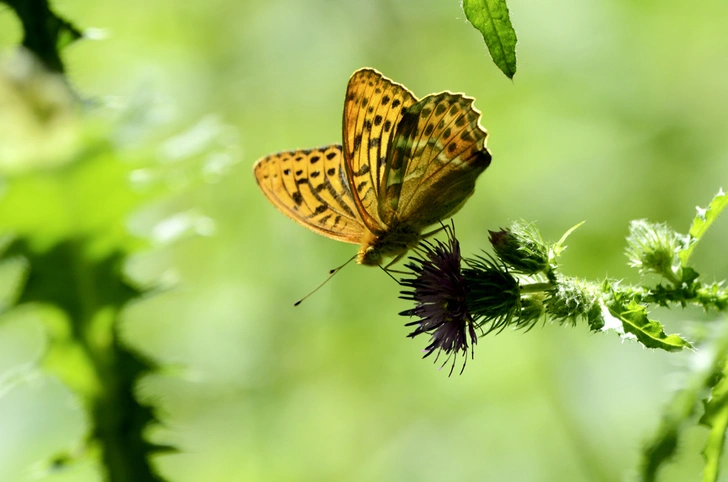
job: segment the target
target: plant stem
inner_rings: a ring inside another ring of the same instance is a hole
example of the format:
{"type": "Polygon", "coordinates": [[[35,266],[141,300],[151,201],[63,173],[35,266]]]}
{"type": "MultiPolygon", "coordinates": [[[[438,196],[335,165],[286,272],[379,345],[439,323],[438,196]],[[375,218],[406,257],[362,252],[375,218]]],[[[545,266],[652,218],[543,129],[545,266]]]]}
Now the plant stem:
{"type": "Polygon", "coordinates": [[[547,282],[542,282],[538,283],[532,283],[519,286],[520,293],[524,294],[547,291],[548,290],[554,288],[554,284],[547,282]]]}

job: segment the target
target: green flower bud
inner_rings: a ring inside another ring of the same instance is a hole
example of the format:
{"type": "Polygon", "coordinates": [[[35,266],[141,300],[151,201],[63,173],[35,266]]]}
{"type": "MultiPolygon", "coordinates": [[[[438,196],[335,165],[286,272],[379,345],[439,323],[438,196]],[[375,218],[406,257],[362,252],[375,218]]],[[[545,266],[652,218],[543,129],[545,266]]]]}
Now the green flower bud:
{"type": "Polygon", "coordinates": [[[549,250],[542,240],[539,232],[531,225],[516,222],[507,230],[502,229],[498,232],[490,231],[490,241],[498,258],[509,267],[519,273],[530,275],[545,271],[549,268],[549,250]]]}
{"type": "Polygon", "coordinates": [[[664,276],[672,280],[679,277],[680,266],[679,251],[684,248],[685,244],[684,238],[663,223],[652,223],[645,220],[635,220],[630,223],[630,233],[627,239],[628,245],[626,253],[630,261],[630,265],[639,269],[642,274],[650,272],[664,276]]]}

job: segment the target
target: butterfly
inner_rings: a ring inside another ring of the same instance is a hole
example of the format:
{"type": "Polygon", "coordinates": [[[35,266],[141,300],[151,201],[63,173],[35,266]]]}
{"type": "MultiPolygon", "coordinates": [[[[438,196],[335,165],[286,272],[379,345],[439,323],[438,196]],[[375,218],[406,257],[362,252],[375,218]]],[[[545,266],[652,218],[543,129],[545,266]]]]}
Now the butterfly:
{"type": "Polygon", "coordinates": [[[491,155],[485,145],[488,132],[479,125],[480,112],[472,106],[474,99],[447,91],[429,95],[419,100],[405,87],[388,79],[374,69],[365,68],[354,72],[348,83],[343,114],[343,143],[312,149],[284,151],[261,158],[254,165],[254,174],[260,188],[271,203],[287,216],[307,228],[332,239],[361,245],[356,258],[359,264],[377,266],[386,258],[395,257],[391,265],[431,233],[421,234],[424,229],[453,215],[473,193],[476,179],[491,163],[491,155]]]}

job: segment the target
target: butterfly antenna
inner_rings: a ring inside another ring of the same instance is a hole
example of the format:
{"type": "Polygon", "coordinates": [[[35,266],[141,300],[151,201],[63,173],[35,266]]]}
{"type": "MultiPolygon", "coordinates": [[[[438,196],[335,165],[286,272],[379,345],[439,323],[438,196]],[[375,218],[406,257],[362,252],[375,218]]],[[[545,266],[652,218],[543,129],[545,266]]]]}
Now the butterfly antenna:
{"type": "Polygon", "coordinates": [[[295,301],[294,306],[298,306],[306,299],[312,295],[327,283],[331,278],[352,261],[356,258],[357,255],[354,255],[342,265],[329,271],[329,276],[318,286],[312,291],[296,302],[295,301]]]}

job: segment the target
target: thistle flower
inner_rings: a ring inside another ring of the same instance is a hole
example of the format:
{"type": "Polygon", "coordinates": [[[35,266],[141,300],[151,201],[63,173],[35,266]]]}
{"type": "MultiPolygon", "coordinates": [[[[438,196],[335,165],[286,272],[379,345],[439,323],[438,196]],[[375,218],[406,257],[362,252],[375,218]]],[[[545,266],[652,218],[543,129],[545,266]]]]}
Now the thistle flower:
{"type": "Polygon", "coordinates": [[[444,226],[448,241],[435,240],[434,242],[424,241],[414,250],[419,256],[409,257],[411,261],[404,266],[411,270],[413,277],[402,279],[399,284],[412,290],[402,290],[400,298],[415,301],[415,308],[401,312],[402,316],[415,316],[420,319],[406,324],[417,328],[407,336],[413,338],[425,332],[430,335],[430,343],[424,350],[426,358],[437,351],[436,361],[443,351],[446,357],[443,368],[452,356],[451,375],[459,352],[465,357],[461,371],[465,368],[469,346],[473,357],[473,347],[477,342],[477,318],[472,315],[467,304],[467,286],[461,268],[461,258],[460,247],[452,226],[444,226]]]}
{"type": "Polygon", "coordinates": [[[491,240],[497,257],[485,254],[471,258],[463,258],[452,225],[443,227],[447,236],[446,241],[425,241],[413,250],[417,254],[404,266],[410,270],[411,277],[400,279],[399,284],[404,287],[400,297],[415,302],[415,307],[399,314],[419,318],[405,326],[417,326],[408,336],[413,337],[426,333],[430,335],[430,343],[425,349],[425,357],[437,352],[436,360],[444,352],[446,359],[443,366],[452,358],[451,374],[458,354],[465,355],[461,374],[465,367],[469,348],[471,358],[478,337],[494,331],[500,332],[506,328],[530,329],[540,320],[550,319],[562,323],[584,319],[595,332],[604,326],[598,288],[574,278],[566,278],[556,272],[558,253],[563,250],[563,241],[574,228],[570,229],[557,244],[549,245],[542,242],[540,233],[531,225],[515,222],[509,229],[491,233],[491,240]]]}

